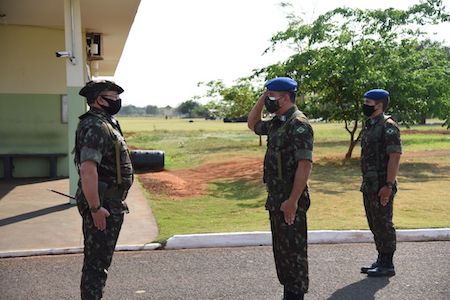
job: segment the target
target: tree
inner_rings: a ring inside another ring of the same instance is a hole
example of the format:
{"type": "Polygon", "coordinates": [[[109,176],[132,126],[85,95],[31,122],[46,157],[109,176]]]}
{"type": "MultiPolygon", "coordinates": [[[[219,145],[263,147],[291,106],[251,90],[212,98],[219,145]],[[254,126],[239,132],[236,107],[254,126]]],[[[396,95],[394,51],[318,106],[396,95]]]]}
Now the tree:
{"type": "Polygon", "coordinates": [[[257,90],[252,83],[250,78],[243,78],[236,81],[234,85],[227,87],[221,80],[211,81],[207,83],[199,83],[207,86],[207,94],[206,96],[213,99],[208,103],[208,107],[217,111],[219,116],[224,117],[239,117],[247,115],[253,106],[261,91],[257,90]]]}
{"type": "Polygon", "coordinates": [[[265,74],[268,79],[277,76],[289,76],[299,81],[301,93],[306,94],[305,109],[310,115],[328,120],[343,121],[350,138],[346,159],[351,158],[353,150],[361,135],[361,122],[364,118],[361,113],[362,97],[364,91],[373,88],[385,88],[391,92],[390,108],[404,124],[411,124],[426,116],[432,115],[449,120],[449,50],[440,43],[423,40],[424,33],[419,30],[422,25],[449,21],[449,15],[445,12],[441,0],[427,0],[404,11],[391,8],[384,10],[366,10],[343,8],[338,8],[318,17],[312,24],[303,24],[302,20],[291,13],[288,17],[289,24],[287,29],[274,35],[272,39],[272,46],[267,51],[273,50],[281,44],[286,43],[298,52],[285,61],[256,71],[255,76],[265,74]],[[410,29],[414,26],[419,29],[410,29]]]}
{"type": "Polygon", "coordinates": [[[157,106],[151,105],[147,105],[145,108],[145,113],[148,115],[155,115],[159,114],[159,110],[157,106]]]}
{"type": "Polygon", "coordinates": [[[177,112],[181,114],[186,115],[191,118],[193,117],[193,112],[196,108],[200,106],[201,105],[197,102],[193,100],[187,100],[179,105],[176,109],[177,112]]]}
{"type": "Polygon", "coordinates": [[[209,116],[210,114],[209,110],[206,106],[202,105],[200,105],[193,109],[192,113],[194,117],[203,118],[205,118],[209,116]]]}
{"type": "Polygon", "coordinates": [[[145,114],[145,109],[141,107],[137,107],[133,105],[125,105],[127,106],[123,106],[119,112],[120,115],[141,115],[145,114]]]}

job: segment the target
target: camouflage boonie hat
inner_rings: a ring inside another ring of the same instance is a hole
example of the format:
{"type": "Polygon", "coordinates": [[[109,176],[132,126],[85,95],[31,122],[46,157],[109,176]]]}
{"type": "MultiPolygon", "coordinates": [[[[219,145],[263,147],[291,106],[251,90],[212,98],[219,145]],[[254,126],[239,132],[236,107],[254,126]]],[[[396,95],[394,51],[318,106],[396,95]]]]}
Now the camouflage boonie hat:
{"type": "Polygon", "coordinates": [[[79,91],[79,95],[85,97],[89,100],[93,100],[98,97],[99,94],[104,91],[115,91],[119,94],[120,94],[125,91],[118,85],[111,81],[105,80],[99,80],[97,81],[90,81],[79,91]]]}

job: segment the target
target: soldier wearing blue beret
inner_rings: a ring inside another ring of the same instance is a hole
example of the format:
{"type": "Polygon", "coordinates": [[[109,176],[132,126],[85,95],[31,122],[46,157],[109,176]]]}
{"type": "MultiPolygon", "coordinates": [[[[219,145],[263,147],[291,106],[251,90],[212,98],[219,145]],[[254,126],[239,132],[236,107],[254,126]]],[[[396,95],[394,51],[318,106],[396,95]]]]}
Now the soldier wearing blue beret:
{"type": "Polygon", "coordinates": [[[270,80],[265,84],[266,90],[253,107],[248,116],[248,127],[259,135],[267,135],[267,148],[264,161],[264,179],[268,193],[266,205],[270,217],[274,258],[279,281],[284,287],[284,299],[304,299],[304,293],[308,292],[309,282],[307,252],[307,226],[306,213],[310,204],[310,200],[307,182],[312,168],[313,130],[304,114],[295,105],[297,82],[289,77],[278,77],[270,80]],[[264,106],[269,113],[274,114],[273,118],[269,120],[262,120],[261,116],[264,106]]]}
{"type": "Polygon", "coordinates": [[[364,94],[363,114],[368,118],[363,129],[361,137],[361,159],[362,179],[361,191],[363,195],[364,205],[369,227],[373,234],[378,254],[377,260],[370,266],[360,268],[362,272],[372,277],[389,276],[395,275],[393,256],[396,249],[396,232],[392,221],[393,215],[393,203],[397,188],[396,179],[400,162],[400,157],[402,152],[399,128],[392,118],[384,114],[389,102],[389,92],[382,89],[371,89],[364,94]]]}

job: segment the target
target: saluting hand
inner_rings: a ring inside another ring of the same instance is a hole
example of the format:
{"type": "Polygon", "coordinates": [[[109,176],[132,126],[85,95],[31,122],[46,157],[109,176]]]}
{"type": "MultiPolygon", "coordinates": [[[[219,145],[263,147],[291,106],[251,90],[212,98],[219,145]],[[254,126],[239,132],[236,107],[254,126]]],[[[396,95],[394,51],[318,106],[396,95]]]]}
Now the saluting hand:
{"type": "Polygon", "coordinates": [[[95,227],[99,230],[102,231],[106,229],[106,218],[110,216],[110,213],[105,208],[101,207],[97,212],[93,213],[91,213],[94,223],[95,227]]]}
{"type": "Polygon", "coordinates": [[[290,225],[294,224],[296,213],[298,205],[297,201],[293,201],[287,200],[281,204],[280,210],[283,211],[284,215],[285,222],[289,225],[290,225]]]}

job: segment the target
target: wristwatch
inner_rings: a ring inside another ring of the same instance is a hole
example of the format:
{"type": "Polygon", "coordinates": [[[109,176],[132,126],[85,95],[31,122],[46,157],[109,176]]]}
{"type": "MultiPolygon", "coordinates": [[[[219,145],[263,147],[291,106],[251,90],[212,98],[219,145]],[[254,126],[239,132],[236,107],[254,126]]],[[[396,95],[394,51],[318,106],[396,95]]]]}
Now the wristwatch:
{"type": "Polygon", "coordinates": [[[394,183],[389,181],[387,183],[386,181],[386,186],[390,189],[392,189],[394,185],[394,183]]]}
{"type": "Polygon", "coordinates": [[[89,209],[91,213],[95,213],[103,206],[99,205],[98,207],[90,207],[89,209]]]}

